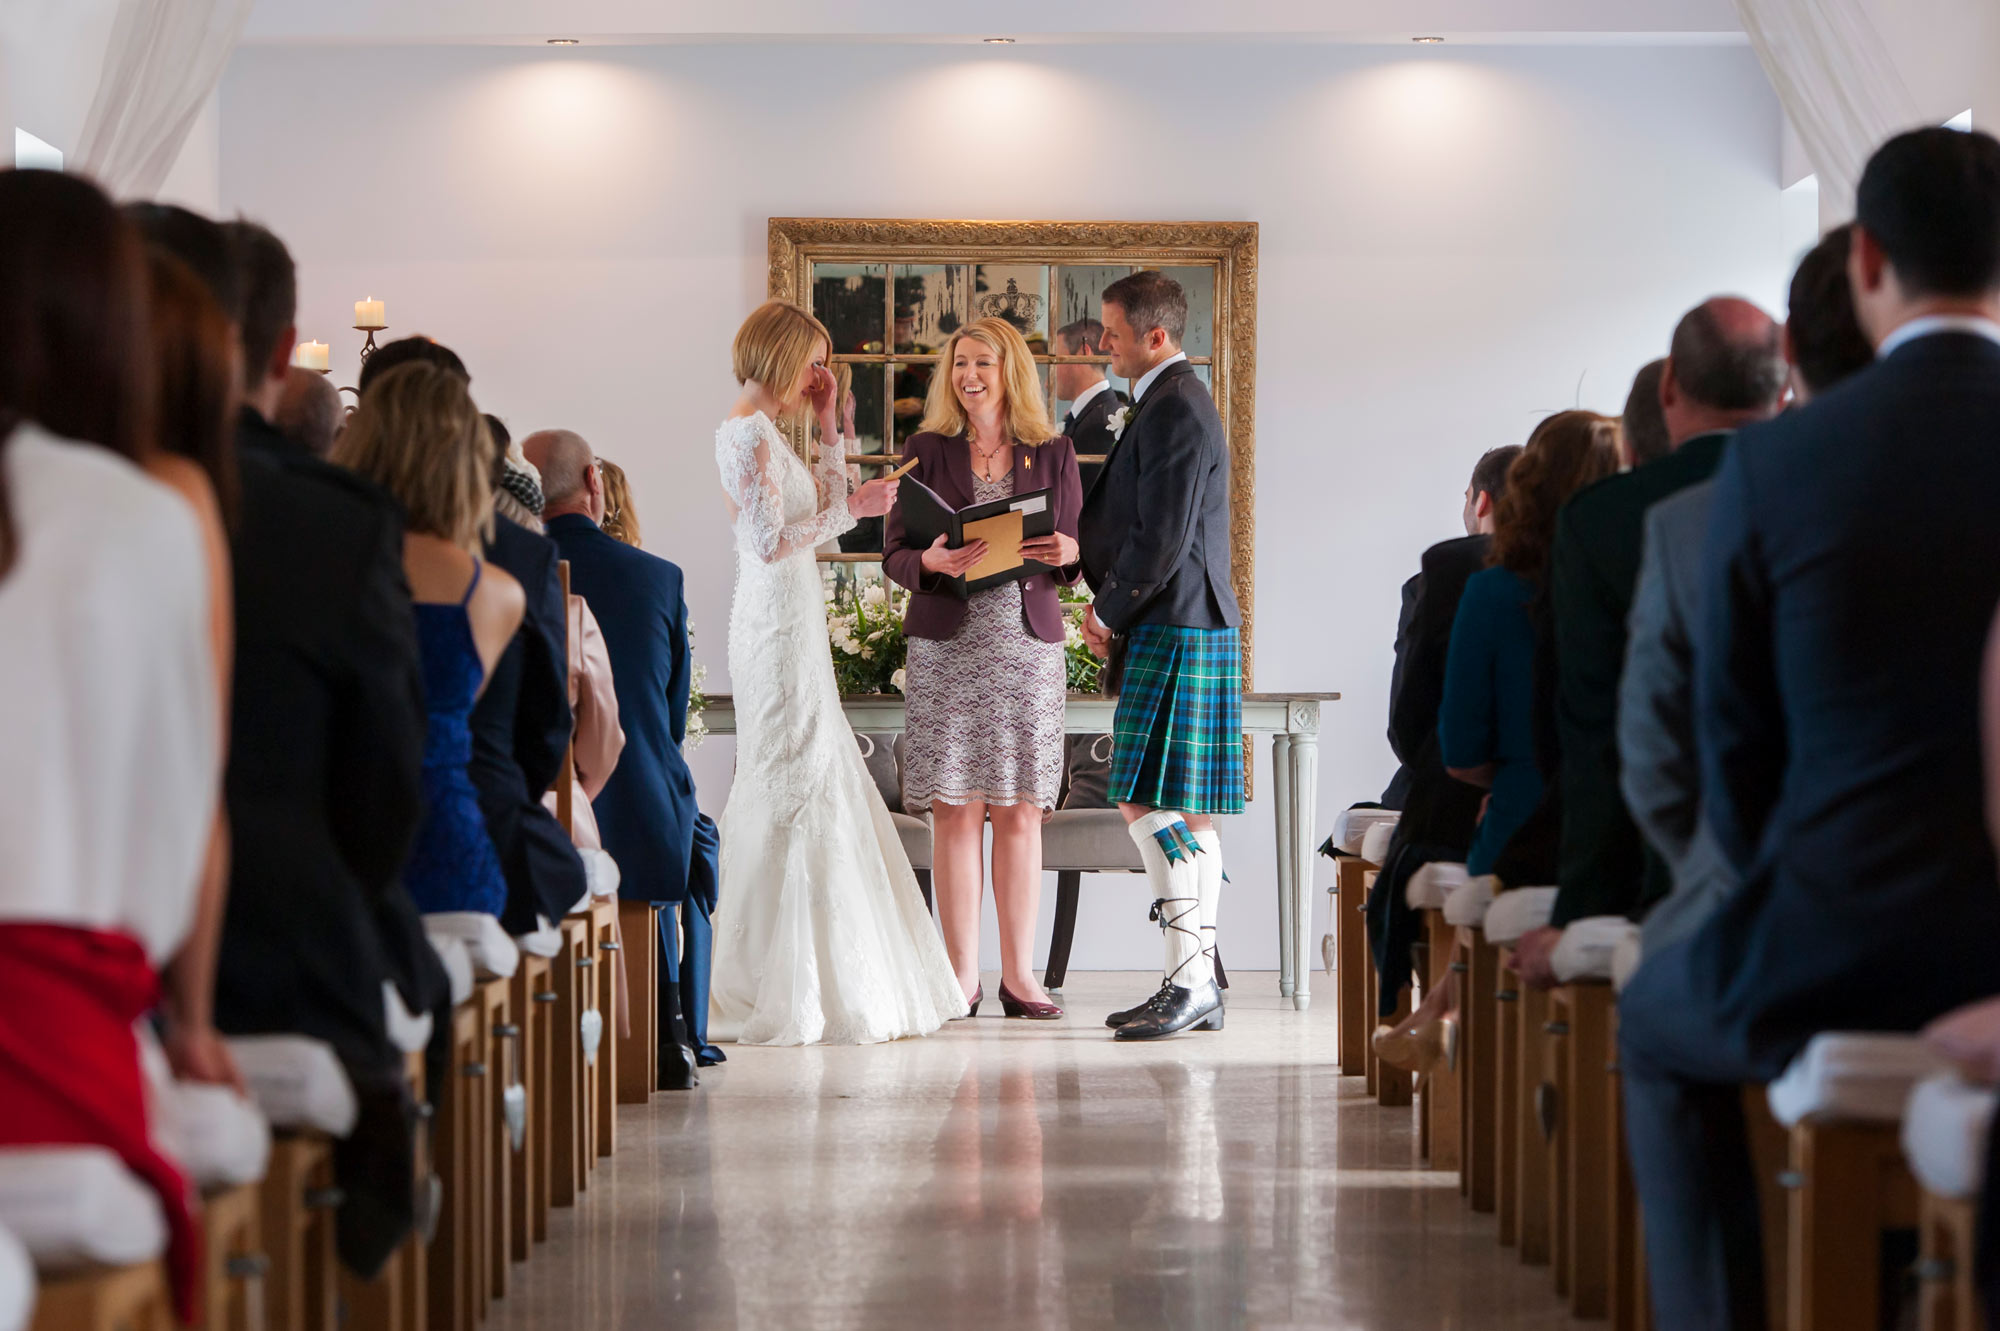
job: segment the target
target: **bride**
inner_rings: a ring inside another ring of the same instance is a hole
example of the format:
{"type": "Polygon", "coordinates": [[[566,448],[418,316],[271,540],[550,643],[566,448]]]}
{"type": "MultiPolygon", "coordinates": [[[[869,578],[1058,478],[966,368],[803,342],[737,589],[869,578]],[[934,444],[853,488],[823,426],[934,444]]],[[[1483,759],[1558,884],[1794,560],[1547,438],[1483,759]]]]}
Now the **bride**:
{"type": "Polygon", "coordinates": [[[967,1011],[965,1001],[891,820],[841,712],[834,680],[815,547],[892,506],[896,482],[872,480],[849,497],[827,329],[805,309],[771,300],[748,317],[733,341],[734,373],[745,389],[716,435],[717,458],[734,528],[738,571],[728,644],[737,726],[737,768],[721,825],[721,859],[711,995],[710,1038],[752,1044],[871,1043],[927,1033],[967,1011]],[[822,429],[819,456],[810,474],[775,425],[808,402],[822,429]]]}

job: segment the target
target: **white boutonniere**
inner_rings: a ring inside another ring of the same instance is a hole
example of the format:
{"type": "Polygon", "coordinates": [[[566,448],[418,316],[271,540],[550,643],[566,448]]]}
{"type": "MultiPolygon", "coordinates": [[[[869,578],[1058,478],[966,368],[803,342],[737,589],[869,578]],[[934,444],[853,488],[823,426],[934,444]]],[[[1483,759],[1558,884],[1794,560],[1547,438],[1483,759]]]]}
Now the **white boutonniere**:
{"type": "Polygon", "coordinates": [[[1132,410],[1131,406],[1125,406],[1108,415],[1106,419],[1107,427],[1115,440],[1122,438],[1122,434],[1130,418],[1132,410]]]}

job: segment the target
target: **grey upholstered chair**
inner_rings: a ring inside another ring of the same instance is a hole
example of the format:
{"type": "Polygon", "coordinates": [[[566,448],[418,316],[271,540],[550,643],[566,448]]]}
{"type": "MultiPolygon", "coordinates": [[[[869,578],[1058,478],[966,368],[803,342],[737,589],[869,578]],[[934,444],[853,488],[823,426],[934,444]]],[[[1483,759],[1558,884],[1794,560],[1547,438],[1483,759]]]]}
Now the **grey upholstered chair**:
{"type": "Polygon", "coordinates": [[[932,881],[933,845],[931,824],[928,819],[904,812],[901,785],[901,734],[893,737],[857,733],[856,738],[869,772],[887,806],[928,907],[932,904],[932,881]]]}

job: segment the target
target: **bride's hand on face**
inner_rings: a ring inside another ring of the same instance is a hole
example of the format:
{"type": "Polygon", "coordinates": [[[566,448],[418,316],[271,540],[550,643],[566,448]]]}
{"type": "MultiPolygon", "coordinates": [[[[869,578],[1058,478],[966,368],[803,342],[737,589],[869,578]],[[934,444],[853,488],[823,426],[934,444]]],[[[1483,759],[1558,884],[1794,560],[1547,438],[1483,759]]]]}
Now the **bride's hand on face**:
{"type": "Polygon", "coordinates": [[[900,480],[876,479],[860,486],[849,499],[848,508],[851,515],[863,518],[884,516],[894,505],[900,480]]]}
{"type": "Polygon", "coordinates": [[[823,438],[830,441],[840,433],[836,402],[836,382],[831,371],[824,365],[814,363],[806,390],[806,395],[814,418],[820,423],[823,438]]]}

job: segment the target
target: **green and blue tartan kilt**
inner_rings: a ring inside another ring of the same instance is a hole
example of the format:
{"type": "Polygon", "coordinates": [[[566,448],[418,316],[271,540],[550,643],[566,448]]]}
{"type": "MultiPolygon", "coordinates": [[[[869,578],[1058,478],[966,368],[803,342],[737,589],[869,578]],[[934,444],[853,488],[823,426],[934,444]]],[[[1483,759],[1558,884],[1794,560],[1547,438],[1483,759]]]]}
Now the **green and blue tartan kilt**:
{"type": "Polygon", "coordinates": [[[1240,640],[1237,628],[1206,629],[1144,624],[1129,632],[1114,725],[1114,748],[1108,786],[1109,801],[1188,813],[1231,814],[1244,811],[1240,640]]]}

